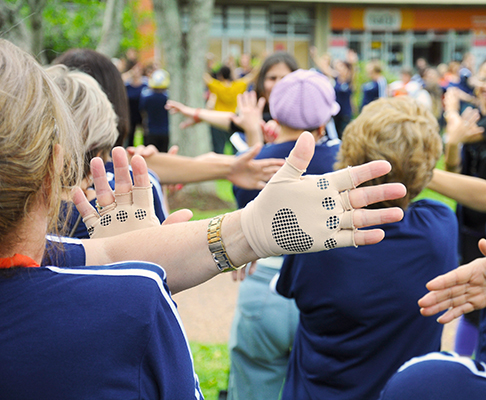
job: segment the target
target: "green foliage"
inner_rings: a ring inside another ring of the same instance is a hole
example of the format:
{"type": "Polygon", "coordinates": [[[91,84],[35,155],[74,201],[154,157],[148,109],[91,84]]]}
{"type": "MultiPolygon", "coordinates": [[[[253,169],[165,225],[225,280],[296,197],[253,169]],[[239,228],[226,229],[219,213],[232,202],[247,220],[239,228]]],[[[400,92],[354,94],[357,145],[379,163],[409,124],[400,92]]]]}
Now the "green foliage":
{"type": "Polygon", "coordinates": [[[191,341],[190,345],[194,360],[195,369],[200,381],[200,386],[206,400],[218,400],[219,391],[227,389],[228,376],[229,372],[229,356],[226,344],[204,344],[191,341]]]}
{"type": "Polygon", "coordinates": [[[55,0],[49,1],[44,11],[44,46],[46,50],[48,60],[50,61],[70,48],[88,48],[95,49],[98,43],[101,33],[105,3],[95,0],[80,0],[74,1],[55,0]]]}
{"type": "MultiPolygon", "coordinates": [[[[95,49],[99,43],[106,3],[98,0],[78,0],[74,1],[60,0],[48,1],[43,13],[44,21],[44,45],[48,61],[52,61],[56,57],[71,48],[88,48],[95,49]]],[[[123,12],[122,26],[123,34],[120,46],[119,55],[124,54],[128,48],[141,49],[143,40],[142,36],[137,30],[142,17],[147,18],[151,16],[137,13],[138,0],[128,1],[123,12]]],[[[30,11],[25,6],[21,12],[27,16],[30,11]]]]}
{"type": "Polygon", "coordinates": [[[138,12],[140,0],[131,0],[124,9],[122,18],[123,36],[120,45],[120,49],[119,51],[120,55],[124,54],[128,48],[142,49],[142,47],[149,48],[154,46],[153,39],[152,35],[148,35],[152,40],[149,44],[146,37],[140,32],[139,28],[143,22],[153,22],[153,12],[146,11],[138,12]]]}

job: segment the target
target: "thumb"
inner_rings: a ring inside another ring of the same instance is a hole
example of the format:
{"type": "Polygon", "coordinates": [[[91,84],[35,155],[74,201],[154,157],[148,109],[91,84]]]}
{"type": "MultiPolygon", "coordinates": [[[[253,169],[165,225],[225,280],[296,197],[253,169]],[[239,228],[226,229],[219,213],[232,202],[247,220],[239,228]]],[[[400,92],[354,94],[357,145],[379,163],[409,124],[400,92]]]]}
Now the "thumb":
{"type": "Polygon", "coordinates": [[[267,100],[263,97],[260,97],[258,100],[257,105],[259,110],[263,113],[264,108],[266,101],[267,100]]]}
{"type": "Polygon", "coordinates": [[[479,250],[480,250],[482,254],[486,256],[486,241],[485,239],[481,239],[478,244],[479,250]]]}
{"type": "Polygon", "coordinates": [[[315,148],[315,140],[313,136],[309,131],[304,131],[300,136],[295,145],[293,149],[288,156],[287,160],[291,165],[300,170],[306,170],[314,154],[315,148]]]}
{"type": "Polygon", "coordinates": [[[247,151],[238,157],[241,157],[241,159],[248,160],[250,160],[256,157],[259,153],[261,151],[262,145],[261,143],[258,143],[253,146],[247,151]]]}
{"type": "Polygon", "coordinates": [[[178,153],[179,149],[180,148],[176,145],[172,145],[174,146],[171,146],[167,153],[167,154],[176,155],[178,153]]]}
{"type": "Polygon", "coordinates": [[[168,225],[176,223],[187,222],[191,219],[193,215],[192,211],[191,211],[187,209],[181,209],[169,215],[166,219],[162,224],[163,225],[168,225]]]}

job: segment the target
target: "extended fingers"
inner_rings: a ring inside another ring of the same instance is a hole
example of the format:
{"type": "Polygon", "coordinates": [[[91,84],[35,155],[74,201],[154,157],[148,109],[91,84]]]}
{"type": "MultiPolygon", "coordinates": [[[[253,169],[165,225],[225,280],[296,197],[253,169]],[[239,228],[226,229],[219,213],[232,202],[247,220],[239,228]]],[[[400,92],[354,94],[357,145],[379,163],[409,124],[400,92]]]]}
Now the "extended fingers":
{"type": "Polygon", "coordinates": [[[73,202],[75,205],[82,218],[84,218],[93,213],[96,213],[96,211],[89,202],[83,192],[81,188],[77,187],[73,190],[72,196],[73,202]]]}
{"type": "Polygon", "coordinates": [[[355,186],[358,186],[362,183],[368,181],[386,174],[391,171],[391,164],[384,160],[377,160],[361,165],[353,167],[350,170],[351,175],[355,186]]]}
{"type": "Polygon", "coordinates": [[[448,288],[428,293],[418,300],[418,305],[422,308],[427,309],[435,311],[434,313],[441,311],[454,306],[459,306],[465,303],[467,299],[467,290],[466,285],[461,285],[448,288]]]}
{"type": "MultiPolygon", "coordinates": [[[[351,204],[354,208],[360,208],[375,203],[401,198],[406,195],[406,189],[404,185],[400,183],[389,183],[385,184],[354,189],[349,192],[349,196],[351,204]]],[[[368,176],[375,173],[363,169],[362,172],[368,176]]],[[[386,167],[386,165],[376,165],[377,169],[378,174],[382,167],[386,167]]],[[[355,167],[350,170],[353,171],[355,167]]]]}
{"type": "Polygon", "coordinates": [[[98,157],[94,157],[90,163],[91,171],[96,192],[97,201],[100,206],[106,206],[113,203],[114,199],[114,195],[112,190],[108,183],[106,176],[103,160],[98,157]]]}
{"type": "Polygon", "coordinates": [[[403,210],[397,207],[390,208],[373,210],[364,210],[360,209],[354,211],[353,216],[353,223],[356,228],[366,227],[371,226],[384,224],[396,222],[400,221],[403,217],[403,210]]]}
{"type": "MultiPolygon", "coordinates": [[[[115,178],[115,194],[122,194],[130,192],[132,188],[132,181],[129,170],[129,166],[127,156],[124,148],[120,147],[113,148],[112,155],[114,168],[115,178]]],[[[133,160],[134,159],[139,157],[134,156],[133,160]]]]}
{"type": "Polygon", "coordinates": [[[385,236],[385,232],[380,229],[372,229],[365,231],[356,231],[354,234],[354,241],[357,246],[363,246],[371,244],[375,244],[381,242],[385,236]]]}
{"type": "Polygon", "coordinates": [[[150,184],[150,179],[148,173],[147,165],[143,157],[139,156],[134,156],[131,162],[132,169],[133,175],[134,187],[149,187],[151,183],[150,184]]]}

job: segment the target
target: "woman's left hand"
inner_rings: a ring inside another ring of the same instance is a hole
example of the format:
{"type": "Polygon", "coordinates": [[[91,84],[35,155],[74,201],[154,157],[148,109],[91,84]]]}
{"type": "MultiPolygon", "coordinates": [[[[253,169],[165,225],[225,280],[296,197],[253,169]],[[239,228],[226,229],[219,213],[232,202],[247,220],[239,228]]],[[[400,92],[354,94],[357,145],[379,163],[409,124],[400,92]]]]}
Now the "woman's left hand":
{"type": "Polygon", "coordinates": [[[91,238],[97,238],[108,237],[131,231],[160,225],[160,222],[155,214],[152,189],[146,164],[143,158],[137,155],[132,158],[133,184],[130,174],[128,160],[125,150],[121,147],[116,147],[112,152],[115,175],[115,191],[113,192],[107,180],[106,173],[102,159],[97,157],[91,160],[91,169],[97,197],[97,210],[89,203],[81,189],[77,188],[73,195],[73,200],[87,227],[91,238]]]}

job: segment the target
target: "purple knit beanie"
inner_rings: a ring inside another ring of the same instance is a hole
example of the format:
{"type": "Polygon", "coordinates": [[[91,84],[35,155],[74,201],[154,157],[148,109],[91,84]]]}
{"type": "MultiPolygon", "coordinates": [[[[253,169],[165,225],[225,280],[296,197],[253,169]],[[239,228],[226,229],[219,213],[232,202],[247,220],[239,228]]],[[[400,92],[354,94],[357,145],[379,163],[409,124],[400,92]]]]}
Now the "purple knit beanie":
{"type": "Polygon", "coordinates": [[[335,92],[327,77],[320,73],[308,70],[299,69],[287,75],[279,82],[275,86],[270,94],[269,105],[271,116],[281,124],[296,129],[315,129],[327,123],[331,117],[335,115],[339,112],[340,108],[339,104],[335,102],[335,92]]]}

